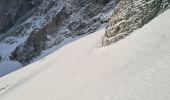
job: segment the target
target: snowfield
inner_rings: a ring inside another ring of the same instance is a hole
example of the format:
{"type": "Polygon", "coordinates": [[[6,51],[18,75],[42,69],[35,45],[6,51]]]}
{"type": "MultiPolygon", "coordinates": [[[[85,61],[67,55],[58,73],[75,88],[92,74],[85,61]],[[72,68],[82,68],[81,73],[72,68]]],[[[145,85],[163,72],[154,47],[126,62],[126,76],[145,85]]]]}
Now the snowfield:
{"type": "Polygon", "coordinates": [[[98,31],[92,34],[82,38],[78,40],[68,44],[57,51],[51,54],[43,59],[3,77],[0,80],[0,100],[170,100],[170,33],[170,10],[168,10],[162,14],[158,17],[153,20],[142,28],[137,30],[133,34],[122,40],[109,46],[101,48],[98,47],[100,44],[105,31],[104,29],[98,31]]]}

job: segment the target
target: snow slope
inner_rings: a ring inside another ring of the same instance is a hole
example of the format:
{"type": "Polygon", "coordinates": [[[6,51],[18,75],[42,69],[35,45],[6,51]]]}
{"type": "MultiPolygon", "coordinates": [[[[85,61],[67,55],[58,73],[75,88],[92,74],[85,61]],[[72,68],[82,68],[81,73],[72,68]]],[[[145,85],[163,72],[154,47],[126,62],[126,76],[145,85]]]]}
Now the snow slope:
{"type": "Polygon", "coordinates": [[[62,48],[50,55],[45,58],[15,72],[1,78],[0,81],[0,94],[1,92],[0,100],[169,100],[170,98],[170,44],[170,28],[170,10],[168,10],[162,14],[149,23],[126,38],[118,42],[107,47],[101,48],[97,48],[104,34],[105,30],[103,29],[90,35],[68,44],[62,48]]]}
{"type": "Polygon", "coordinates": [[[0,77],[12,72],[18,69],[23,67],[23,65],[29,64],[36,61],[47,55],[53,51],[57,49],[67,42],[73,40],[81,35],[89,34],[95,31],[100,27],[105,25],[108,18],[110,16],[115,5],[113,0],[106,0],[109,2],[102,2],[105,0],[96,0],[98,1],[90,0],[26,0],[26,2],[22,1],[15,0],[11,3],[10,1],[4,0],[0,0],[1,4],[8,4],[5,10],[4,5],[0,6],[0,20],[1,22],[4,18],[9,20],[3,21],[0,25],[0,29],[6,29],[5,24],[9,29],[5,32],[0,34],[0,57],[2,60],[0,58],[0,77]],[[26,9],[27,6],[31,10],[26,9]],[[13,7],[14,11],[10,8],[13,7]],[[37,42],[37,37],[39,39],[37,42]],[[38,35],[41,34],[41,36],[38,35]]]}

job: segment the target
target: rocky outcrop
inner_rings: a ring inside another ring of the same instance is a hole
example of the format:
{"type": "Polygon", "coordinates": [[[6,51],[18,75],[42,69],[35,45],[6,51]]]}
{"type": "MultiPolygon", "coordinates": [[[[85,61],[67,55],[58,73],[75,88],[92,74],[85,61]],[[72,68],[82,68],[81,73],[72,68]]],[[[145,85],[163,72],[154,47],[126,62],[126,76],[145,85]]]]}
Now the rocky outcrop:
{"type": "Polygon", "coordinates": [[[39,55],[41,51],[41,50],[45,49],[45,44],[47,43],[45,43],[47,39],[46,32],[48,31],[44,28],[41,30],[37,31],[33,31],[29,37],[26,42],[17,47],[13,53],[12,51],[12,55],[10,59],[20,61],[18,62],[22,62],[22,64],[26,64],[35,57],[39,55]]]}
{"type": "Polygon", "coordinates": [[[117,0],[117,4],[118,3],[114,10],[112,15],[108,23],[106,28],[106,32],[104,38],[102,42],[102,46],[105,46],[117,41],[125,37],[131,33],[135,30],[142,27],[142,26],[146,24],[154,18],[164,11],[169,8],[170,0],[121,0],[117,0]]]}
{"type": "MultiPolygon", "coordinates": [[[[16,46],[16,48],[9,55],[11,60],[19,61],[20,63],[24,64],[24,65],[29,63],[32,59],[40,55],[42,51],[52,47],[59,44],[66,38],[73,37],[94,32],[96,30],[102,25],[106,23],[108,18],[109,14],[114,7],[114,0],[27,0],[29,7],[28,9],[24,8],[25,9],[22,14],[13,21],[11,25],[11,26],[4,30],[5,34],[6,35],[0,36],[0,43],[5,43],[10,44],[16,46]]],[[[3,23],[5,23],[9,25],[8,21],[3,23]]],[[[5,24],[1,26],[5,27],[5,24]]],[[[23,1],[24,2],[23,0],[19,0],[19,1],[23,1]]],[[[13,48],[15,47],[10,47],[13,48]]]]}

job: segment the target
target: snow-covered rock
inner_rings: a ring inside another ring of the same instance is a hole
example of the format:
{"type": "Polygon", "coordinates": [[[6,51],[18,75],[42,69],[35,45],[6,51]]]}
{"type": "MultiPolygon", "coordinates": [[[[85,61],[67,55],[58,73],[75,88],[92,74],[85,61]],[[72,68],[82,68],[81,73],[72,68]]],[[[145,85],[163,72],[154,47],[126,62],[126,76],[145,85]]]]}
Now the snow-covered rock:
{"type": "Polygon", "coordinates": [[[116,0],[116,3],[118,3],[115,8],[111,17],[107,25],[106,29],[106,33],[104,38],[102,42],[102,45],[108,45],[121,39],[133,32],[135,30],[142,27],[144,25],[149,22],[154,18],[167,9],[170,8],[170,0],[116,0]]]}

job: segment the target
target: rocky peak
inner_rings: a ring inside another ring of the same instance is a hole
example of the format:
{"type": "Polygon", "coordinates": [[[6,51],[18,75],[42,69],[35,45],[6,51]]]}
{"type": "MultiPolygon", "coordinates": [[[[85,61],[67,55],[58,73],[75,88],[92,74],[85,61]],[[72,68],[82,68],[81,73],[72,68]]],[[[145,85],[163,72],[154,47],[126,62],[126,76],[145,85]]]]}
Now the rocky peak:
{"type": "Polygon", "coordinates": [[[102,42],[102,44],[103,46],[108,45],[121,39],[133,32],[135,30],[142,27],[142,26],[146,24],[161,13],[167,9],[170,8],[169,6],[170,0],[119,0],[119,1],[117,0],[117,4],[113,12],[112,16],[111,16],[106,28],[106,33],[102,42]]]}

